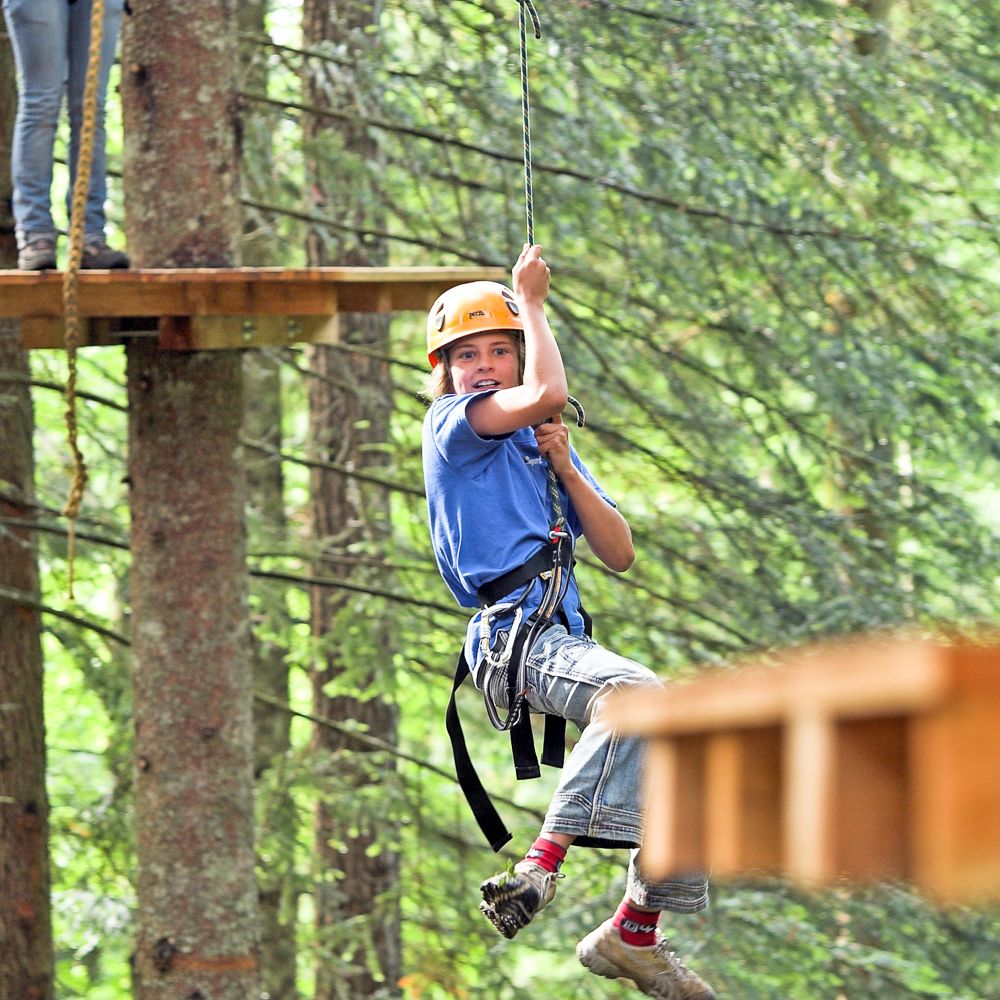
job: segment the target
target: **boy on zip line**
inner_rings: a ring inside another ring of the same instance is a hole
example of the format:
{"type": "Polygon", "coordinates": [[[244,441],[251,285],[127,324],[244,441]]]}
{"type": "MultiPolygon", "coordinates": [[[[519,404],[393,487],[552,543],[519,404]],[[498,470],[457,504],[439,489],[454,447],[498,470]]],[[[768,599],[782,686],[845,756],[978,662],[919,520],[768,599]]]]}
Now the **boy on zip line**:
{"type": "MultiPolygon", "coordinates": [[[[572,570],[574,540],[585,537],[592,552],[610,569],[622,573],[635,561],[628,523],[573,449],[561,414],[569,398],[562,358],[544,311],[551,275],[538,246],[525,246],[513,269],[513,292],[498,283],[479,281],[451,288],[436,301],[428,317],[427,350],[432,369],[424,392],[432,402],[423,425],[423,461],[432,541],[439,569],[460,606],[480,608],[470,621],[455,686],[470,672],[496,728],[510,731],[518,777],[538,776],[528,712],[547,715],[543,762],[561,764],[560,726],[571,720],[580,731],[537,838],[521,862],[482,883],[481,911],[500,933],[510,939],[554,898],[562,864],[570,845],[631,848],[625,894],[617,912],[577,944],[577,957],[590,971],[607,978],[630,978],[643,993],[664,1000],[714,1000],[715,992],[671,952],[657,925],[661,911],[692,914],[708,906],[707,880],[702,874],[684,873],[660,883],[645,878],[641,866],[643,742],[612,730],[604,719],[607,695],[627,685],[660,685],[653,672],[594,643],[572,570]]],[[[497,851],[510,838],[474,773],[452,698],[448,720],[460,781],[481,826],[497,851]]]]}

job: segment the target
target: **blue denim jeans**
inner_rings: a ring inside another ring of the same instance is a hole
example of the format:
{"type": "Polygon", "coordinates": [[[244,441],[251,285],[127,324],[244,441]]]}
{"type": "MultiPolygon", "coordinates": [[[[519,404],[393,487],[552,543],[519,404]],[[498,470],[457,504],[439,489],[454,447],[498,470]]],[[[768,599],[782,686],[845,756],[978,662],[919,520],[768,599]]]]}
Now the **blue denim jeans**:
{"type": "MultiPolygon", "coordinates": [[[[19,98],[13,138],[11,168],[14,193],[13,208],[18,246],[22,248],[29,237],[55,237],[56,230],[51,213],[54,138],[64,93],[67,97],[71,138],[69,203],[78,155],[90,34],[91,0],[3,0],[3,12],[12,42],[18,78],[19,98]]],[[[92,169],[85,214],[85,234],[89,237],[103,237],[105,225],[106,176],[104,108],[108,80],[114,57],[125,0],[106,0],[92,169]]]]}
{"type": "MultiPolygon", "coordinates": [[[[560,716],[576,724],[581,735],[568,758],[542,827],[543,832],[555,832],[641,845],[643,825],[642,788],[645,743],[641,738],[626,736],[612,729],[604,719],[608,694],[635,685],[661,686],[650,669],[603,648],[589,638],[570,635],[560,626],[553,626],[535,641],[528,658],[525,681],[532,710],[560,716]]],[[[652,882],[642,874],[638,849],[631,852],[626,893],[640,907],[690,913],[704,909],[708,903],[707,878],[701,873],[682,873],[661,882],[652,882]]]]}

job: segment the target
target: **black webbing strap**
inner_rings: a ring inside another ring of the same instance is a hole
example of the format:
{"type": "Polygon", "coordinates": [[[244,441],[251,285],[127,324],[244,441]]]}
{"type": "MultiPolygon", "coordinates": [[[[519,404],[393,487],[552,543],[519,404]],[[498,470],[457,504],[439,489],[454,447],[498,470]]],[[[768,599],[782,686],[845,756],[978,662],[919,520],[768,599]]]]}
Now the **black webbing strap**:
{"type": "MultiPolygon", "coordinates": [[[[519,716],[509,730],[512,757],[517,780],[528,780],[540,777],[541,773],[535,749],[529,709],[527,702],[522,700],[519,716]]],[[[515,665],[520,662],[525,642],[531,630],[530,620],[521,626],[514,642],[510,662],[515,665]]],[[[508,706],[515,705],[521,692],[516,691],[517,671],[509,668],[507,676],[507,690],[508,706]]]]}
{"type": "Polygon", "coordinates": [[[456,668],[453,686],[446,714],[446,727],[451,743],[458,782],[480,828],[494,851],[498,852],[512,837],[492,803],[473,765],[458,715],[456,695],[459,688],[469,674],[469,668],[463,647],[456,668]]]}
{"type": "Polygon", "coordinates": [[[498,603],[506,596],[524,584],[553,569],[558,548],[551,544],[546,544],[539,549],[522,565],[488,582],[477,590],[477,596],[482,607],[488,607],[498,603]]]}
{"type": "Polygon", "coordinates": [[[561,769],[564,765],[566,734],[566,720],[560,716],[546,715],[545,720],[541,762],[547,766],[561,769]]]}
{"type": "MultiPolygon", "coordinates": [[[[494,851],[498,851],[513,838],[492,803],[473,765],[459,718],[456,699],[457,691],[470,673],[464,646],[458,660],[451,694],[446,714],[446,727],[450,740],[459,784],[479,826],[494,851]]],[[[553,546],[544,546],[522,566],[488,583],[477,592],[485,607],[495,603],[518,587],[553,567],[553,546]]],[[[520,780],[540,777],[540,769],[535,749],[529,709],[525,704],[518,720],[509,730],[516,777],[520,780]]],[[[546,765],[561,768],[564,762],[566,719],[546,714],[541,762],[546,765]]],[[[517,662],[530,629],[526,621],[515,640],[510,661],[517,662]]],[[[508,705],[514,705],[516,674],[512,670],[508,678],[508,705]]],[[[592,635],[592,620],[581,605],[580,610],[587,636],[592,635]]],[[[559,609],[559,616],[568,627],[564,612],[559,609]]]]}

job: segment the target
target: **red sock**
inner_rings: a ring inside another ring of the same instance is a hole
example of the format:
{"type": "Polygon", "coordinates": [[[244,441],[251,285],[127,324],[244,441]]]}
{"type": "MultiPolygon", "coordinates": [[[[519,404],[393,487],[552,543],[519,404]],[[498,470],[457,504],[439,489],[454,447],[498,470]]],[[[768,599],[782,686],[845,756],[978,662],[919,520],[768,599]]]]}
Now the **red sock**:
{"type": "Polygon", "coordinates": [[[623,900],[615,914],[613,921],[614,926],[618,928],[623,942],[631,946],[644,947],[651,946],[656,943],[656,931],[660,912],[651,912],[638,910],[629,905],[628,901],[623,900]]]}
{"type": "Polygon", "coordinates": [[[557,872],[566,856],[567,849],[552,841],[539,837],[524,858],[534,862],[549,872],[557,872]]]}

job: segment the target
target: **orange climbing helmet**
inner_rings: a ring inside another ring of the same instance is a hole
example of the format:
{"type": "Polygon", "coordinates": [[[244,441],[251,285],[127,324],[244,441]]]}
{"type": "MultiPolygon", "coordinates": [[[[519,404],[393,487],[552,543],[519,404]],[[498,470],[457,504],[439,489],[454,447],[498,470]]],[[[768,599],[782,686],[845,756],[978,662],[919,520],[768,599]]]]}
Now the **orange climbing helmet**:
{"type": "Polygon", "coordinates": [[[439,362],[441,349],[456,340],[468,336],[496,330],[524,331],[523,322],[520,317],[520,308],[512,292],[505,286],[497,282],[482,280],[467,283],[450,288],[439,296],[429,312],[427,323],[427,344],[428,358],[432,368],[439,362]]]}

